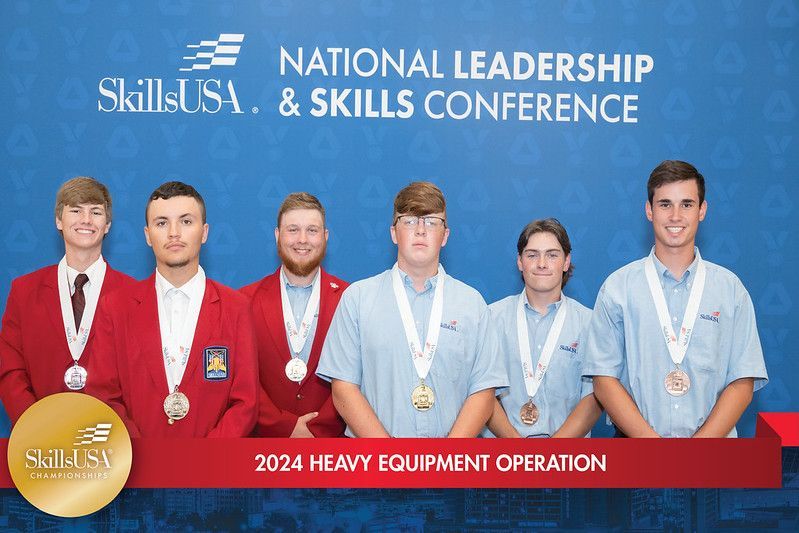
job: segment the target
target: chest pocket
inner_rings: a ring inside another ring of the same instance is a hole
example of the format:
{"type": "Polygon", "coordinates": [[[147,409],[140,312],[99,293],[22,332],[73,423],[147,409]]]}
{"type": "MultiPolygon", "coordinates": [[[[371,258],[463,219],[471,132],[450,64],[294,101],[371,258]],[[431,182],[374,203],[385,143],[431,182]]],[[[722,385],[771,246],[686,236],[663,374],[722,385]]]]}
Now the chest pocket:
{"type": "Polygon", "coordinates": [[[578,357],[575,353],[561,349],[559,344],[553,354],[545,380],[547,384],[547,392],[554,397],[567,400],[579,396],[580,390],[580,366],[578,357]]]}
{"type": "MultiPolygon", "coordinates": [[[[694,325],[694,331],[692,335],[686,356],[689,365],[698,370],[713,372],[725,371],[719,368],[722,348],[721,343],[722,340],[720,323],[699,316],[694,325]]],[[[716,318],[711,314],[704,311],[700,310],[700,315],[716,318]]]]}
{"type": "MultiPolygon", "coordinates": [[[[438,378],[442,378],[452,382],[458,382],[463,379],[467,362],[466,359],[464,335],[462,331],[455,331],[445,328],[441,328],[438,341],[438,345],[430,372],[438,378]]],[[[471,367],[471,362],[469,361],[469,367],[471,367]]]]}

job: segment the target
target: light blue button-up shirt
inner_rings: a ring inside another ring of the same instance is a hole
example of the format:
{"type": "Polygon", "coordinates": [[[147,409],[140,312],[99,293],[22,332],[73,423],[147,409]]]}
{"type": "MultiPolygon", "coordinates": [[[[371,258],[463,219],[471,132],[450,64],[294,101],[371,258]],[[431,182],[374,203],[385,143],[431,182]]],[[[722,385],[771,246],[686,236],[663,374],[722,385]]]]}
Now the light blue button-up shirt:
{"type": "MultiPolygon", "coordinates": [[[[505,298],[490,305],[491,327],[497,334],[499,351],[506,359],[510,385],[498,398],[506,412],[511,423],[522,436],[550,436],[561,427],[566,419],[582,398],[593,392],[591,378],[582,377],[582,335],[590,320],[591,310],[564,295],[561,300],[549,305],[545,316],[539,313],[526,302],[525,313],[533,365],[537,363],[557,311],[562,304],[567,306],[564,324],[556,343],[545,377],[534,397],[533,401],[539,410],[539,419],[533,426],[522,423],[519,415],[521,408],[529,399],[526,390],[517,338],[516,317],[519,294],[505,298]]],[[[487,428],[482,434],[486,437],[494,437],[487,428]]]]}
{"type": "MultiPolygon", "coordinates": [[[[296,326],[299,328],[311,295],[313,286],[313,282],[306,286],[293,285],[285,276],[281,268],[280,275],[281,282],[285,285],[288,297],[290,303],[296,326]]],[[[298,356],[307,364],[309,360],[311,349],[315,336],[318,319],[318,308],[313,319],[310,332],[301,352],[298,356]]],[[[293,356],[298,355],[293,352],[289,341],[289,350],[293,356]]],[[[316,276],[320,276],[319,271],[316,276]]]]}
{"type": "MultiPolygon", "coordinates": [[[[385,429],[394,437],[446,437],[467,397],[479,391],[508,385],[504,358],[497,356],[495,338],[487,336],[489,315],[485,302],[478,291],[445,274],[443,313],[437,347],[430,371],[425,381],[434,391],[435,405],[427,411],[417,411],[411,403],[411,393],[420,381],[414,367],[393,290],[391,271],[387,270],[379,275],[354,283],[343,293],[324,343],[317,374],[325,380],[337,379],[358,385],[385,429]]],[[[426,280],[424,289],[417,293],[410,277],[400,271],[420,339],[426,338],[436,278],[426,280]]],[[[349,426],[345,434],[354,436],[349,426]]]]}
{"type": "MultiPolygon", "coordinates": [[[[689,346],[681,368],[687,372],[691,381],[690,391],[680,397],[671,396],[664,387],[665,376],[675,368],[664,341],[658,317],[646,278],[644,267],[646,258],[629,264],[610,275],[601,288],[586,335],[584,376],[604,375],[618,378],[633,398],[643,417],[658,434],[667,437],[690,437],[702,426],[725,387],[739,378],[754,377],[754,391],[762,388],[768,380],[751,298],[739,279],[729,270],[704,260],[706,267],[706,282],[689,346]]],[[[696,259],[678,282],[655,256],[654,248],[650,254],[654,259],[675,333],[679,331],[698,264],[696,259]]],[[[734,428],[728,436],[738,436],[734,428]]]]}

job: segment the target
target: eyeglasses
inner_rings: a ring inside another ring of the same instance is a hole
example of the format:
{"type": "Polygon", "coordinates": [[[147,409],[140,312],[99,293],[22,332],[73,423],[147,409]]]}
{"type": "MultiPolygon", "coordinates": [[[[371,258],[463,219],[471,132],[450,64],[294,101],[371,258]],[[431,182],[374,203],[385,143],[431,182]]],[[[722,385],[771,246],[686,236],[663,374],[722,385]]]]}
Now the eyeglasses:
{"type": "Polygon", "coordinates": [[[404,215],[396,217],[395,221],[395,226],[398,222],[401,227],[410,230],[414,229],[418,226],[419,222],[423,223],[425,228],[430,229],[438,229],[446,227],[446,222],[443,218],[435,216],[425,216],[404,215]]]}

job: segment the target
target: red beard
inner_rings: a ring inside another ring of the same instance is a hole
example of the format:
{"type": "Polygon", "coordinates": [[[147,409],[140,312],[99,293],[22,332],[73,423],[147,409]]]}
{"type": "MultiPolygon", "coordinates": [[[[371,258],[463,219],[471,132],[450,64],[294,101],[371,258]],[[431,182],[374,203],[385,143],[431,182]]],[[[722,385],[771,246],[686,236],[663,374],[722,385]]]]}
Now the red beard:
{"type": "Polygon", "coordinates": [[[325,255],[326,249],[326,242],[323,242],[321,249],[314,255],[308,257],[305,261],[301,262],[295,261],[285,253],[278,239],[277,248],[278,254],[284,267],[291,273],[296,276],[305,277],[311,274],[321,263],[325,255]]]}

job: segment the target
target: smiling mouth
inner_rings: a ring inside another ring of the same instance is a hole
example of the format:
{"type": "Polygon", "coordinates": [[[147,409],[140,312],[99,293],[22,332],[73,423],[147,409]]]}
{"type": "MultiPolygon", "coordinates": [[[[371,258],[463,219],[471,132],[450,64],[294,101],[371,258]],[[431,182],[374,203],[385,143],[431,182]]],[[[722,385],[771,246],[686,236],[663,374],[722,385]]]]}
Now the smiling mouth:
{"type": "Polygon", "coordinates": [[[92,229],[86,228],[76,228],[75,231],[76,233],[84,235],[90,235],[95,233],[96,231],[92,229]]]}
{"type": "Polygon", "coordinates": [[[685,227],[668,226],[667,225],[666,229],[669,233],[674,234],[681,232],[684,228],[685,227]]]}

